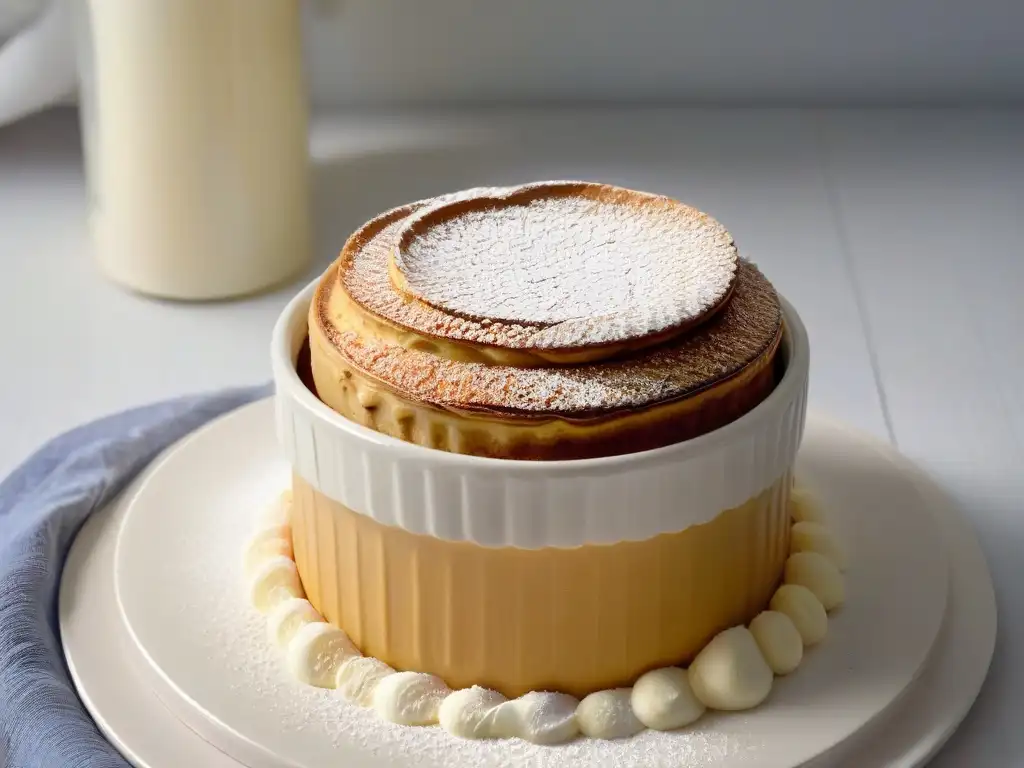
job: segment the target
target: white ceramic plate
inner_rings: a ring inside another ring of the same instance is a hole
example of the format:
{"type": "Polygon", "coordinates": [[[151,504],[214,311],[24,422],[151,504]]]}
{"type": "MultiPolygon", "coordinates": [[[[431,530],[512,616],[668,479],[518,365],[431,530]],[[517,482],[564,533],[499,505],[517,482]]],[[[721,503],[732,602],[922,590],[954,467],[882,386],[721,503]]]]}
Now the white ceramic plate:
{"type": "MultiPolygon", "coordinates": [[[[123,685],[126,674],[160,691],[169,706],[193,728],[252,765],[308,765],[359,757],[357,764],[399,765],[439,763],[444,757],[497,754],[494,747],[455,741],[439,732],[432,748],[403,729],[379,724],[331,694],[296,685],[282,672],[277,655],[263,639],[262,622],[246,606],[237,574],[238,553],[258,506],[284,483],[287,472],[274,447],[271,406],[266,402],[252,405],[210,425],[170,452],[141,485],[125,528],[119,574],[121,593],[146,657],[127,641],[112,597],[111,541],[124,505],[91,522],[76,544],[67,568],[60,613],[68,660],[85,700],[108,735],[139,765],[157,768],[191,759],[210,766],[233,764],[188,731],[144,687],[123,685]]],[[[975,540],[944,501],[887,448],[820,419],[810,419],[799,471],[822,493],[854,554],[849,606],[836,616],[829,641],[808,656],[808,663],[775,690],[770,705],[748,715],[724,715],[702,722],[700,738],[676,738],[673,765],[688,755],[725,766],[737,760],[760,765],[796,765],[837,745],[898,696],[925,658],[945,602],[945,560],[938,536],[945,535],[953,548],[953,590],[948,621],[927,672],[895,711],[889,710],[857,747],[855,765],[915,765],[940,745],[964,715],[982,683],[994,641],[995,612],[990,581],[975,540]]],[[[515,748],[514,753],[562,764],[570,757],[584,758],[578,743],[571,750],[515,748]]],[[[825,758],[834,765],[839,756],[834,749],[825,758]]]]}

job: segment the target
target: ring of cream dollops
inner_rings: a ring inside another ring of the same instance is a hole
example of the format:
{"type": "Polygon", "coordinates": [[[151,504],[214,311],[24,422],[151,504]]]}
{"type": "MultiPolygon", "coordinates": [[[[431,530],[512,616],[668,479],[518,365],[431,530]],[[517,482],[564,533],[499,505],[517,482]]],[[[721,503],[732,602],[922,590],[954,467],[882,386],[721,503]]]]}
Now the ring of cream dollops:
{"type": "Polygon", "coordinates": [[[848,562],[844,549],[824,524],[820,506],[805,488],[794,487],[789,508],[794,522],[790,557],[785,566],[784,580],[766,609],[748,625],[729,628],[715,636],[687,668],[669,667],[646,672],[629,688],[598,691],[580,701],[564,693],[533,691],[511,701],[498,692],[477,686],[452,692],[437,676],[413,671],[396,671],[378,659],[362,656],[343,631],[327,623],[306,599],[292,556],[288,514],[292,497],[286,492],[272,505],[242,555],[252,604],[266,616],[269,641],[284,649],[289,671],[303,683],[337,690],[350,702],[372,709],[385,721],[414,726],[438,724],[454,736],[473,739],[518,737],[536,744],[558,744],[582,735],[602,739],[628,738],[647,728],[662,731],[680,729],[698,720],[706,710],[741,711],[758,706],[769,696],[775,677],[793,673],[802,661],[804,650],[824,640],[828,629],[827,613],[841,606],[845,599],[844,573],[848,562]]]}

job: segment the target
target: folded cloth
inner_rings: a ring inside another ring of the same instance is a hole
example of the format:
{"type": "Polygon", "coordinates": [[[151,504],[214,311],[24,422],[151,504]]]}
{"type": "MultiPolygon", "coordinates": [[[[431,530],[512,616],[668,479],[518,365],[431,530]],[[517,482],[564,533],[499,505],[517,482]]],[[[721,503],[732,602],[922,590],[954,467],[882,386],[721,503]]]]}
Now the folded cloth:
{"type": "Polygon", "coordinates": [[[62,568],[73,539],[88,516],[108,503],[162,450],[215,417],[271,393],[269,385],[182,398],[128,411],[85,425],[52,440],[0,483],[0,764],[7,768],[126,768],[127,763],[103,737],[78,699],[64,662],[58,626],[57,603],[62,568]]]}
{"type": "Polygon", "coordinates": [[[52,105],[69,102],[77,89],[77,71],[72,24],[72,4],[56,0],[0,0],[0,42],[35,13],[37,18],[0,47],[0,126],[18,120],[52,105]]]}

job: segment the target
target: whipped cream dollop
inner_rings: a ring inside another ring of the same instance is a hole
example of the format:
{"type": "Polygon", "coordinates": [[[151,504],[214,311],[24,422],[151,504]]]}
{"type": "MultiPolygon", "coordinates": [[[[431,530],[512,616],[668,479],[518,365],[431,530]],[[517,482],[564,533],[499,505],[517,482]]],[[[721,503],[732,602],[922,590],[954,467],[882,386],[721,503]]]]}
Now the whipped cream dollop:
{"type": "Polygon", "coordinates": [[[335,688],[337,683],[337,673],[342,664],[350,657],[362,655],[342,630],[326,622],[314,622],[300,626],[288,644],[286,653],[288,670],[300,681],[320,688],[335,688]]]}
{"type": "Polygon", "coordinates": [[[493,736],[499,738],[518,737],[536,744],[556,744],[571,740],[580,733],[576,712],[580,702],[572,695],[556,692],[530,692],[499,705],[493,721],[493,736]]]}
{"type": "Polygon", "coordinates": [[[843,575],[833,562],[817,551],[794,552],[788,559],[785,565],[784,579],[786,583],[804,586],[813,593],[827,611],[835,610],[845,602],[845,581],[843,575]]]}
{"type": "Polygon", "coordinates": [[[246,547],[243,556],[243,567],[246,573],[252,575],[268,560],[272,557],[277,556],[293,559],[293,553],[290,528],[287,524],[275,523],[259,531],[251,538],[246,547]]]}
{"type": "Polygon", "coordinates": [[[254,568],[254,572],[250,582],[250,598],[253,605],[262,613],[267,613],[279,603],[294,597],[306,597],[304,592],[295,562],[289,557],[281,555],[273,555],[254,568]]]}
{"type": "Polygon", "coordinates": [[[749,625],[750,631],[768,665],[776,676],[784,676],[794,671],[802,661],[804,645],[800,633],[790,617],[778,611],[768,610],[760,613],[749,625]]]}
{"type": "Polygon", "coordinates": [[[848,556],[837,538],[823,523],[810,521],[804,521],[793,524],[791,531],[791,549],[792,553],[807,552],[816,552],[827,558],[841,571],[845,571],[848,565],[848,556]]]}
{"type": "Polygon", "coordinates": [[[823,506],[816,495],[809,488],[794,483],[790,493],[789,508],[790,515],[794,523],[809,522],[826,523],[823,506]]]}
{"type": "Polygon", "coordinates": [[[606,739],[620,739],[632,736],[644,729],[644,725],[636,716],[632,708],[631,701],[632,690],[628,688],[618,688],[591,693],[582,700],[576,712],[576,718],[582,733],[593,738],[606,739]]]}
{"type": "Polygon", "coordinates": [[[500,693],[477,686],[452,692],[442,703],[439,712],[439,723],[446,730],[456,736],[476,739],[517,737],[538,744],[555,744],[571,740],[579,734],[578,709],[580,702],[568,694],[549,692],[531,692],[510,701],[500,693]]]}
{"type": "Polygon", "coordinates": [[[373,698],[373,709],[384,719],[391,722],[408,725],[430,725],[438,722],[439,711],[443,701],[452,692],[439,677],[425,673],[409,671],[404,671],[385,676],[377,684],[373,698]]]}
{"type": "Polygon", "coordinates": [[[507,699],[498,692],[477,686],[456,691],[447,696],[440,706],[438,717],[439,722],[443,728],[454,735],[465,738],[478,739],[493,738],[496,730],[494,724],[499,705],[506,703],[507,699]]]}
{"type": "Polygon", "coordinates": [[[826,637],[828,629],[828,619],[826,609],[809,589],[801,585],[784,584],[777,589],[770,602],[770,609],[784,614],[789,617],[798,631],[805,647],[811,647],[821,642],[826,637]]]}
{"type": "Polygon", "coordinates": [[[630,701],[634,714],[648,729],[665,731],[678,729],[693,723],[702,716],[706,709],[705,705],[696,695],[690,683],[687,670],[675,666],[650,671],[641,676],[634,684],[630,701]]]}
{"type": "Polygon", "coordinates": [[[774,676],[749,629],[740,625],[721,632],[697,654],[688,671],[689,682],[697,698],[709,708],[724,711],[739,711],[753,708],[763,702],[771,691],[774,676]]]}
{"type": "Polygon", "coordinates": [[[770,694],[775,677],[790,674],[801,664],[805,650],[826,639],[829,613],[845,601],[846,554],[825,525],[817,501],[806,492],[794,491],[792,545],[782,583],[771,599],[769,608],[756,616],[748,626],[731,627],[716,635],[697,655],[688,669],[669,666],[644,673],[632,687],[593,692],[581,700],[559,692],[531,692],[511,700],[495,691],[478,686],[453,691],[435,675],[413,671],[396,671],[379,659],[363,656],[344,631],[325,621],[305,596],[292,554],[291,531],[287,520],[291,497],[285,493],[265,512],[261,527],[245,546],[242,562],[252,604],[266,616],[269,642],[284,648],[287,668],[299,682],[334,690],[350,702],[373,710],[383,720],[409,726],[439,725],[452,735],[466,739],[520,738],[536,744],[559,744],[583,735],[600,739],[626,739],[647,728],[666,731],[684,728],[698,720],[706,710],[743,711],[760,705],[770,694]]]}
{"type": "Polygon", "coordinates": [[[267,619],[267,634],[272,643],[280,647],[287,647],[299,629],[307,624],[320,622],[324,620],[313,606],[305,598],[291,597],[277,604],[269,613],[267,619]]]}
{"type": "Polygon", "coordinates": [[[343,662],[338,669],[336,680],[336,687],[344,698],[363,707],[372,707],[377,686],[384,677],[396,673],[393,668],[376,658],[359,656],[350,658],[343,662]]]}

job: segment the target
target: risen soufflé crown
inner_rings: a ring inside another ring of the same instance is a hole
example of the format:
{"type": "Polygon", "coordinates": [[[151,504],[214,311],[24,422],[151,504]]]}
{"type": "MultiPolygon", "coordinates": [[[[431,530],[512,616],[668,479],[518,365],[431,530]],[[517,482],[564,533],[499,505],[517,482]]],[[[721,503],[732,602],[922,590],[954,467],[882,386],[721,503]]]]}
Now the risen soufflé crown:
{"type": "Polygon", "coordinates": [[[396,438],[435,449],[494,458],[541,460],[575,459],[631,453],[679,442],[721,427],[752,409],[769,394],[777,382],[776,355],[782,336],[782,313],[775,290],[754,265],[740,258],[729,231],[705,213],[666,197],[588,182],[545,182],[514,187],[476,189],[401,206],[374,218],[352,235],[321,281],[310,310],[309,361],[314,389],[325,404],[352,421],[396,438]]]}

